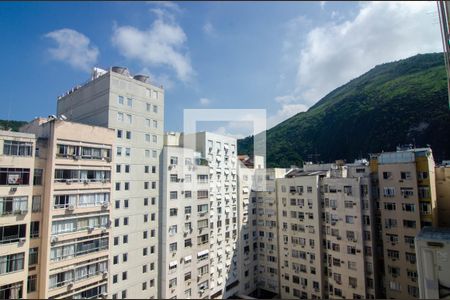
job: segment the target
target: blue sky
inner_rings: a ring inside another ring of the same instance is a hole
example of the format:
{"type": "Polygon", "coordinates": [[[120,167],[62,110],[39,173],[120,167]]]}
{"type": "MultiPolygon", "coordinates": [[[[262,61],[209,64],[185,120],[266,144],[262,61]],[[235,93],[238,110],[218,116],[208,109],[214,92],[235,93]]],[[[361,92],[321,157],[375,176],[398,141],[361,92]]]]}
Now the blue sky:
{"type": "MultiPolygon", "coordinates": [[[[442,51],[435,2],[410,3],[334,2],[314,2],[120,2],[0,3],[0,26],[2,67],[0,86],[2,96],[0,118],[26,120],[55,113],[57,96],[74,86],[87,80],[92,66],[107,68],[114,65],[128,66],[132,73],[149,73],[153,82],[164,85],[166,90],[165,130],[182,130],[184,108],[234,108],[267,109],[268,125],[271,126],[309,107],[329,92],[378,64],[411,56],[420,53],[442,51]]],[[[239,136],[249,134],[248,126],[221,124],[217,132],[239,136]]]]}

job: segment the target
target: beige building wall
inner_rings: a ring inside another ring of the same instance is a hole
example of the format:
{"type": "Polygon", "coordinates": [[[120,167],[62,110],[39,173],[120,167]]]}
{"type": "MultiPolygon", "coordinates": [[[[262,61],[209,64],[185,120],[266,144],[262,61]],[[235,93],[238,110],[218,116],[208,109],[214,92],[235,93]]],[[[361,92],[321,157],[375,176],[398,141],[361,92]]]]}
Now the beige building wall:
{"type": "Polygon", "coordinates": [[[35,294],[35,282],[28,287],[27,280],[29,274],[34,277],[36,273],[33,269],[37,267],[36,256],[33,252],[31,263],[29,248],[34,245],[34,233],[30,230],[33,211],[33,188],[35,145],[35,135],[5,131],[0,131],[0,256],[0,299],[34,298],[35,294]]]}
{"type": "Polygon", "coordinates": [[[437,225],[435,174],[434,162],[430,148],[424,149],[416,149],[402,150],[395,152],[386,152],[379,155],[377,160],[380,197],[380,203],[384,250],[384,262],[386,297],[391,298],[419,298],[419,292],[417,279],[416,256],[414,242],[414,238],[423,226],[437,225]]]}
{"type": "Polygon", "coordinates": [[[164,114],[164,90],[160,87],[137,80],[129,75],[127,71],[110,69],[94,76],[92,80],[59,98],[57,112],[65,115],[68,119],[87,124],[111,128],[115,130],[114,153],[115,159],[113,188],[114,194],[112,209],[112,219],[119,219],[120,226],[112,227],[111,256],[119,262],[112,265],[109,273],[111,284],[108,296],[115,299],[130,298],[158,298],[158,241],[157,237],[158,227],[159,167],[160,154],[163,144],[164,114]],[[148,232],[149,238],[143,239],[144,232],[148,232]],[[124,226],[124,221],[128,220],[128,225],[124,226]],[[147,267],[147,273],[143,272],[147,267]]]}
{"type": "Polygon", "coordinates": [[[280,263],[280,296],[283,298],[322,298],[325,296],[324,285],[322,251],[322,238],[320,204],[319,179],[324,174],[314,171],[297,174],[290,178],[285,178],[277,180],[277,189],[279,205],[278,217],[280,221],[279,227],[280,263]]]}
{"type": "Polygon", "coordinates": [[[450,227],[450,165],[446,165],[442,166],[436,166],[435,170],[436,176],[436,189],[437,199],[438,215],[439,227],[450,227]]]}
{"type": "Polygon", "coordinates": [[[36,134],[38,141],[39,154],[35,162],[36,170],[42,170],[43,176],[42,185],[36,184],[33,191],[41,197],[42,215],[47,216],[41,219],[39,251],[38,298],[91,297],[106,297],[108,290],[108,271],[110,267],[109,245],[111,221],[110,214],[112,155],[114,136],[114,131],[106,128],[91,126],[52,119],[47,120],[37,119],[20,130],[36,134]]]}

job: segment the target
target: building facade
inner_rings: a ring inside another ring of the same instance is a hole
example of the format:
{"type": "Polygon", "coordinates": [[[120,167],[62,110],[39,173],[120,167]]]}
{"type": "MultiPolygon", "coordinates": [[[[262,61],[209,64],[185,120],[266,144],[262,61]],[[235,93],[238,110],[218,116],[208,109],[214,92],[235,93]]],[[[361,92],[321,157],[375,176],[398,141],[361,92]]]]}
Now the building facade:
{"type": "Polygon", "coordinates": [[[37,282],[40,246],[39,241],[35,240],[36,227],[39,231],[39,226],[34,220],[40,221],[40,210],[39,203],[33,203],[34,160],[36,140],[34,135],[30,134],[5,131],[0,131],[0,299],[15,299],[32,297],[36,296],[37,282]],[[33,228],[30,227],[33,221],[33,228]]]}
{"type": "Polygon", "coordinates": [[[110,214],[112,158],[114,131],[106,128],[73,123],[51,118],[49,119],[38,118],[21,128],[22,131],[34,134],[37,139],[34,166],[35,172],[33,190],[34,205],[36,213],[31,216],[32,239],[32,247],[39,257],[36,269],[36,298],[65,298],[108,297],[108,273],[110,266],[109,244],[111,223],[110,214]]]}
{"type": "Polygon", "coordinates": [[[210,262],[210,280],[204,282],[204,289],[209,289],[210,298],[226,298],[231,296],[238,292],[239,288],[238,255],[237,242],[239,234],[238,226],[237,173],[237,142],[235,138],[227,137],[207,132],[201,132],[193,134],[187,134],[183,135],[182,139],[184,147],[192,149],[200,153],[201,157],[205,158],[208,162],[210,170],[209,185],[209,192],[210,228],[210,232],[205,234],[205,238],[210,244],[209,256],[210,262]]]}
{"type": "Polygon", "coordinates": [[[161,157],[161,177],[160,230],[159,234],[160,248],[160,270],[161,274],[159,298],[197,299],[209,297],[208,283],[210,279],[210,246],[208,236],[210,232],[210,216],[209,181],[210,171],[207,161],[192,149],[182,147],[179,133],[168,133],[165,137],[165,144],[161,157]]]}
{"type": "Polygon", "coordinates": [[[377,164],[378,179],[379,185],[382,233],[384,256],[384,281],[387,298],[419,298],[419,289],[417,279],[416,257],[414,239],[423,226],[438,226],[435,177],[435,168],[431,148],[422,149],[400,149],[395,152],[384,152],[371,162],[377,164]]]}
{"type": "Polygon", "coordinates": [[[137,75],[132,78],[126,68],[114,67],[107,71],[95,69],[91,80],[82,86],[78,86],[59,98],[57,108],[58,115],[63,115],[70,120],[86,124],[110,128],[115,130],[114,150],[115,162],[113,177],[114,198],[111,212],[114,225],[112,229],[111,246],[110,252],[113,260],[109,274],[111,284],[110,295],[113,299],[132,298],[156,298],[158,294],[158,241],[157,237],[158,227],[159,168],[159,158],[163,143],[164,111],[164,90],[146,82],[145,76],[137,75]],[[146,267],[148,272],[143,273],[146,267]]]}

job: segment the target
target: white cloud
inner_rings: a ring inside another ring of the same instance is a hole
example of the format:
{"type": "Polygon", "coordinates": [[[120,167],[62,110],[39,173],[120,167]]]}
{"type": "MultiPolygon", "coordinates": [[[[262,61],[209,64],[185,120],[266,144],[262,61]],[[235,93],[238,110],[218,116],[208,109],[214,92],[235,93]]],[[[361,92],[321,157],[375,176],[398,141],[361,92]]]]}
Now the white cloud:
{"type": "Polygon", "coordinates": [[[73,68],[85,71],[89,71],[97,61],[97,58],[99,54],[99,49],[95,46],[91,44],[90,39],[83,34],[72,29],[65,28],[46,33],[45,37],[53,40],[57,43],[57,47],[48,49],[49,54],[53,59],[65,62],[72,66],[73,68]]]}
{"type": "Polygon", "coordinates": [[[169,90],[173,88],[174,87],[174,83],[170,76],[166,74],[163,73],[159,74],[155,74],[145,67],[138,73],[140,74],[144,74],[149,76],[149,79],[151,83],[158,86],[162,85],[163,86],[165,90],[169,90]]]}
{"type": "Polygon", "coordinates": [[[435,10],[435,4],[431,2],[362,2],[359,6],[356,14],[350,19],[342,20],[343,16],[337,12],[331,12],[331,18],[335,21],[310,29],[303,41],[296,41],[292,39],[297,29],[297,36],[304,30],[305,26],[299,26],[305,19],[301,16],[293,19],[286,23],[286,43],[287,47],[283,47],[282,61],[288,59],[298,67],[291,92],[275,99],[282,106],[269,124],[295,114],[291,111],[301,111],[312,105],[334,89],[361,75],[377,65],[409,57],[419,53],[436,52],[442,51],[439,28],[430,12],[435,10]]]}
{"type": "Polygon", "coordinates": [[[320,6],[323,11],[324,7],[325,9],[326,1],[320,1],[319,4],[320,2],[320,6]]]}
{"type": "Polygon", "coordinates": [[[441,44],[438,24],[433,24],[433,17],[427,13],[434,8],[435,4],[431,2],[371,2],[362,4],[357,15],[353,20],[349,20],[339,23],[331,23],[315,28],[308,33],[305,47],[300,51],[296,87],[297,94],[306,104],[311,105],[334,89],[369,70],[377,64],[393,61],[421,53],[441,51],[441,44]]]}
{"type": "Polygon", "coordinates": [[[308,108],[306,105],[302,104],[289,103],[289,104],[283,103],[280,110],[278,110],[276,114],[269,117],[267,122],[268,126],[269,129],[283,121],[297,114],[297,113],[306,111],[308,108]]]}
{"type": "Polygon", "coordinates": [[[210,99],[206,98],[200,98],[199,100],[199,104],[203,106],[207,106],[207,105],[211,104],[212,101],[210,99]]]}
{"type": "Polygon", "coordinates": [[[173,69],[178,79],[184,82],[189,82],[195,74],[186,50],[187,37],[184,31],[175,21],[175,17],[166,10],[158,8],[151,10],[156,14],[157,18],[148,29],[142,30],[132,26],[115,26],[113,32],[112,41],[113,45],[117,47],[122,55],[128,59],[132,60],[136,60],[148,67],[164,66],[173,69]]]}
{"type": "Polygon", "coordinates": [[[216,35],[216,31],[212,23],[208,21],[209,22],[207,22],[203,25],[202,29],[204,33],[211,36],[215,36],[216,35]]]}
{"type": "Polygon", "coordinates": [[[181,12],[181,11],[180,7],[176,3],[169,1],[150,1],[149,4],[156,5],[164,8],[167,9],[177,12],[181,12]]]}

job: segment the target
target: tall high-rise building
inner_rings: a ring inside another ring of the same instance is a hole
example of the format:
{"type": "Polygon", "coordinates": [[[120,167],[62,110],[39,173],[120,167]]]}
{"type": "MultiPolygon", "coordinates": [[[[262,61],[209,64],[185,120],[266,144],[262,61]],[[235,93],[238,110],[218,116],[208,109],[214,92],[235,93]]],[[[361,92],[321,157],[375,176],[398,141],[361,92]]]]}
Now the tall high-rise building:
{"type": "Polygon", "coordinates": [[[417,279],[416,257],[414,239],[423,226],[437,226],[437,210],[435,176],[435,167],[432,152],[430,148],[411,149],[407,148],[392,152],[384,152],[373,158],[372,163],[377,165],[378,179],[379,183],[383,246],[384,254],[384,267],[386,294],[386,298],[419,298],[419,289],[417,279]]]}
{"type": "Polygon", "coordinates": [[[209,298],[227,298],[235,294],[239,289],[239,280],[238,255],[237,242],[239,234],[238,206],[237,177],[237,156],[236,139],[207,132],[200,132],[192,134],[186,134],[182,136],[182,142],[184,147],[192,149],[200,153],[201,157],[205,158],[208,162],[210,170],[209,185],[209,191],[210,229],[209,233],[205,233],[203,239],[208,241],[210,246],[209,252],[210,264],[210,277],[209,281],[204,282],[203,289],[209,289],[209,298]]]}
{"type": "Polygon", "coordinates": [[[197,299],[209,297],[210,265],[210,246],[209,242],[211,213],[210,209],[209,186],[210,169],[207,162],[199,153],[192,149],[182,147],[179,133],[167,133],[165,137],[165,141],[161,159],[161,183],[160,224],[159,239],[160,247],[159,260],[161,277],[159,284],[160,298],[197,299]]]}
{"type": "Polygon", "coordinates": [[[159,159],[163,143],[164,111],[164,90],[147,82],[146,77],[142,75],[131,76],[126,68],[114,67],[107,71],[95,69],[90,80],[82,86],[78,86],[58,99],[57,109],[58,115],[62,114],[70,120],[82,123],[115,129],[114,153],[115,161],[113,181],[114,195],[111,214],[114,224],[112,229],[110,254],[113,260],[109,273],[111,286],[108,292],[113,299],[134,298],[155,298],[159,295],[157,289],[158,271],[158,242],[157,235],[158,229],[159,159]]]}

